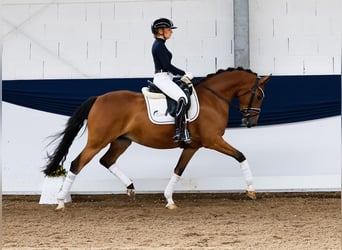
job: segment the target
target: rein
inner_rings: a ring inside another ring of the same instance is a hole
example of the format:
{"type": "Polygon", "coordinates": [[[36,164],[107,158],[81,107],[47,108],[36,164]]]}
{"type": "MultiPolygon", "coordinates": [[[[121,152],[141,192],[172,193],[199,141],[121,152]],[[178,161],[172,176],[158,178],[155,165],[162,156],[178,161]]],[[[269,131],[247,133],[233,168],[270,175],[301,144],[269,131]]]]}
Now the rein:
{"type": "Polygon", "coordinates": [[[240,97],[245,95],[249,93],[250,91],[252,94],[249,103],[247,107],[240,110],[238,106],[233,104],[230,100],[229,100],[212,89],[205,84],[203,82],[202,85],[205,89],[209,91],[217,97],[221,99],[225,102],[230,106],[232,106],[236,108],[242,113],[246,116],[252,116],[247,112],[251,111],[257,114],[254,115],[260,114],[261,110],[260,108],[255,108],[251,107],[255,98],[257,88],[258,89],[260,90],[262,94],[262,98],[264,98],[264,91],[258,86],[259,80],[258,76],[253,86],[253,87],[244,93],[236,97],[240,97]]]}
{"type": "Polygon", "coordinates": [[[206,89],[208,90],[217,97],[221,99],[229,105],[231,105],[231,101],[230,101],[223,96],[219,94],[203,83],[202,86],[206,89]]]}

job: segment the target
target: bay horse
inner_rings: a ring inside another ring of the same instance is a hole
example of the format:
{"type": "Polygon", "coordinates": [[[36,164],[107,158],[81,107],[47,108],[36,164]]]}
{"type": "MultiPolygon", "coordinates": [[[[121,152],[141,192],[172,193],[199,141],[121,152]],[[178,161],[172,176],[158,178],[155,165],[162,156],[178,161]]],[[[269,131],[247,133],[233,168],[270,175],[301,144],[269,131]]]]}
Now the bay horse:
{"type": "MultiPolygon", "coordinates": [[[[174,125],[170,124],[164,125],[153,124],[148,117],[144,96],[140,93],[124,90],[108,92],[103,95],[89,98],[80,106],[69,119],[63,132],[59,133],[55,139],[62,138],[53,153],[48,156],[48,163],[43,171],[47,176],[57,169],[65,161],[69,148],[87,119],[88,133],[88,139],[84,148],[72,162],[57,197],[58,203],[56,210],[64,211],[64,200],[70,189],[77,175],[90,160],[102,149],[110,144],[108,151],[100,159],[100,163],[123,182],[126,187],[128,196],[134,197],[135,192],[132,180],[126,176],[116,162],[119,156],[131,145],[132,141],[145,146],[160,149],[169,149],[181,146],[173,141],[174,125]]],[[[256,126],[264,97],[264,85],[270,79],[271,75],[260,77],[254,72],[239,67],[220,70],[205,77],[194,86],[200,106],[200,112],[197,118],[188,125],[192,136],[192,142],[184,146],[173,174],[165,190],[164,195],[167,201],[166,207],[172,209],[177,207],[172,198],[175,187],[188,163],[199,148],[203,147],[215,150],[236,159],[239,163],[247,185],[247,196],[253,199],[257,198],[253,184],[253,176],[245,155],[226,142],[223,138],[228,121],[229,108],[233,99],[237,96],[242,117],[242,123],[248,127],[256,126]]]]}

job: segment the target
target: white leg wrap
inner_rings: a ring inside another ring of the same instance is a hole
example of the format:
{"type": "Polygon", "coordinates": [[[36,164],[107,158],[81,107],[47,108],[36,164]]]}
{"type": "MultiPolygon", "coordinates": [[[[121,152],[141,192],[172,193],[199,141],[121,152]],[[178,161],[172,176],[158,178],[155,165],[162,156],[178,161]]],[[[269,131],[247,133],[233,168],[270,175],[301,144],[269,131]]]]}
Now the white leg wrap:
{"type": "Polygon", "coordinates": [[[126,187],[133,183],[132,182],[130,178],[129,178],[123,173],[121,169],[119,169],[117,164],[115,164],[109,168],[109,171],[113,174],[119,179],[120,179],[121,182],[124,183],[125,187],[126,187]]]}
{"type": "Polygon", "coordinates": [[[70,192],[71,187],[76,177],[77,176],[70,171],[68,171],[67,175],[58,194],[57,195],[57,199],[60,200],[64,201],[64,200],[69,192],[70,192]]]}
{"type": "Polygon", "coordinates": [[[248,187],[247,190],[254,190],[254,188],[252,186],[253,182],[253,178],[252,173],[251,171],[248,163],[246,159],[245,161],[241,162],[241,164],[240,166],[246,182],[248,187]]]}
{"type": "Polygon", "coordinates": [[[174,202],[172,198],[173,192],[174,192],[174,188],[177,183],[180,179],[180,178],[181,177],[174,173],[169,182],[164,192],[164,195],[167,200],[167,206],[174,204],[174,202]]]}

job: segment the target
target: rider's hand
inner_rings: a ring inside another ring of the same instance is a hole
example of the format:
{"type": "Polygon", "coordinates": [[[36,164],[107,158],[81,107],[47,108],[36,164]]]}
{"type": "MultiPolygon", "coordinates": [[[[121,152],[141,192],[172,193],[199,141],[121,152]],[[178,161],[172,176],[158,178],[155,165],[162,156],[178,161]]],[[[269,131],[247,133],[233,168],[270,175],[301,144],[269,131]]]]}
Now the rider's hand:
{"type": "Polygon", "coordinates": [[[193,77],[192,73],[188,72],[187,71],[185,75],[181,77],[181,81],[187,84],[188,85],[192,85],[191,79],[192,81],[193,77]]]}

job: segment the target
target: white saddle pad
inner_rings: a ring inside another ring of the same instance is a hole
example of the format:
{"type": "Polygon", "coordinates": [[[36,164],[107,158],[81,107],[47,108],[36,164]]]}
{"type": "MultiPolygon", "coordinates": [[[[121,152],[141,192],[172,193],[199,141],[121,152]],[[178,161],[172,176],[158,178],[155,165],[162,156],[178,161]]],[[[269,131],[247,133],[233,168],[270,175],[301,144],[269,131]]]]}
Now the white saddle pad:
{"type": "MultiPolygon", "coordinates": [[[[175,118],[169,115],[168,112],[166,115],[167,106],[166,95],[159,93],[153,93],[149,91],[147,87],[143,87],[142,92],[145,98],[147,109],[148,115],[151,122],[155,124],[174,124],[175,118]]],[[[191,100],[191,106],[188,112],[188,122],[194,121],[198,117],[199,111],[199,104],[198,100],[197,95],[193,87],[193,92],[190,98],[191,100]]]]}

